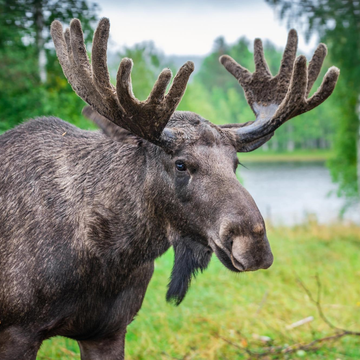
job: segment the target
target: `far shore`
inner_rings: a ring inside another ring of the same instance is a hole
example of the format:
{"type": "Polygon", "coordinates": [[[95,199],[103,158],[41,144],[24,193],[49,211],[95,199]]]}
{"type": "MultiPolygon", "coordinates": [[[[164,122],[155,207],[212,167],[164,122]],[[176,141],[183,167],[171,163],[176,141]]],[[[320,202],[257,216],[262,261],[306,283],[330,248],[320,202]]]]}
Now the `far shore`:
{"type": "Polygon", "coordinates": [[[238,157],[239,157],[240,162],[244,163],[255,162],[325,162],[332,158],[335,154],[330,150],[316,150],[312,151],[308,150],[297,150],[290,152],[279,152],[271,151],[255,150],[254,152],[248,153],[239,153],[238,157]]]}

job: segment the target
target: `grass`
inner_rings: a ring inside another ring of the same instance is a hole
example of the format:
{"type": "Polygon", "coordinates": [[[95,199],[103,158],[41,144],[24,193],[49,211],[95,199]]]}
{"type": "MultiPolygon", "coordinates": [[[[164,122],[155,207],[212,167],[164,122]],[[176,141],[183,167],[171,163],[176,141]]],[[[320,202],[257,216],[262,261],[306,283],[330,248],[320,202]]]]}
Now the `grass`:
{"type": "MultiPolygon", "coordinates": [[[[268,228],[268,235],[275,257],[274,265],[268,270],[242,274],[234,274],[225,269],[217,259],[213,258],[210,267],[194,281],[188,295],[178,308],[165,303],[166,284],[171,270],[173,253],[169,252],[157,260],[155,273],[150,285],[142,308],[137,318],[128,328],[126,347],[127,360],[160,359],[206,360],[225,359],[249,359],[242,349],[249,348],[257,350],[267,345],[253,337],[257,335],[270,337],[274,346],[304,342],[335,333],[320,318],[315,307],[297,281],[298,276],[316,294],[316,282],[314,276],[318,274],[322,284],[322,298],[323,310],[334,324],[347,329],[360,331],[360,228],[354,225],[343,225],[339,224],[328,226],[320,225],[310,219],[307,224],[291,228],[284,227],[268,228]],[[314,316],[314,321],[287,331],[286,326],[309,316],[314,316]],[[238,345],[240,349],[228,344],[216,335],[221,336],[238,345]]],[[[316,351],[306,352],[302,350],[290,355],[265,357],[262,359],[318,359],[335,360],[360,359],[360,337],[346,337],[337,341],[320,344],[316,351]]],[[[37,359],[79,359],[77,343],[63,338],[55,338],[44,342],[37,359]]]]}
{"type": "Polygon", "coordinates": [[[292,152],[278,152],[269,150],[265,152],[260,150],[252,152],[246,153],[241,153],[239,156],[240,161],[243,162],[293,162],[326,161],[333,157],[333,152],[328,150],[321,150],[317,149],[315,150],[295,150],[292,152]]]}

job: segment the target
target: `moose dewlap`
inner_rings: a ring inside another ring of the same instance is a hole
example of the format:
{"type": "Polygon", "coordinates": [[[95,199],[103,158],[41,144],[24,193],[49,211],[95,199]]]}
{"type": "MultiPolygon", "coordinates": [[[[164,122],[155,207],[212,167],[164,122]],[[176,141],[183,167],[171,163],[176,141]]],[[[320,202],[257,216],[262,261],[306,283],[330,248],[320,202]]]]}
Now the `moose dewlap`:
{"type": "Polygon", "coordinates": [[[126,328],[140,309],[154,266],[154,260],[173,245],[175,259],[166,299],[180,305],[195,273],[206,269],[213,252],[227,268],[236,272],[265,269],[271,266],[273,259],[266,233],[264,221],[253,199],[237,180],[235,173],[238,163],[237,152],[253,151],[270,139],[276,129],[288,120],[321,104],[333,92],[339,73],[338,69],[330,68],[319,89],[308,99],[309,92],[319,74],[326,52],[326,45],[320,44],[309,64],[303,56],[296,58],[297,34],[291,29],[278,75],[272,76],[265,61],[261,41],[255,40],[254,54],[256,69],[252,74],[228,56],[222,56],[220,61],[244,89],[247,100],[256,116],[256,120],[241,124],[217,126],[193,113],[175,111],[185,91],[186,85],[194,66],[190,61],[180,68],[167,94],[165,92],[172,76],[169,68],[162,71],[147,100],[140,103],[132,93],[130,75],[133,61],[126,59],[121,60],[115,87],[110,83],[106,57],[109,23],[107,19],[101,19],[94,36],[91,65],[87,55],[80,22],[75,18],[64,34],[60,22],[54,20],[51,30],[58,58],[66,77],[76,93],[89,104],[84,113],[99,125],[103,132],[83,131],[55,117],[33,119],[0,136],[0,360],[34,359],[43,340],[58,335],[78,340],[82,359],[123,359],[126,328]]]}

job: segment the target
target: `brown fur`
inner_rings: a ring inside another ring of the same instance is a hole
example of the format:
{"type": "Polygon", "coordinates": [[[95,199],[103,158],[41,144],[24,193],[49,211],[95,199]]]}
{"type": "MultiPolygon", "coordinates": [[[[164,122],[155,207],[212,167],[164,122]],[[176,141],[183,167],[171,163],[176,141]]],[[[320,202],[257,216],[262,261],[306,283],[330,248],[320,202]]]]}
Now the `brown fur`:
{"type": "Polygon", "coordinates": [[[205,269],[214,251],[226,267],[234,271],[252,270],[270,266],[273,257],[264,231],[264,222],[253,200],[237,180],[234,172],[237,164],[236,150],[222,129],[190,112],[176,112],[167,125],[177,131],[177,146],[171,155],[157,146],[130,134],[131,141],[114,140],[100,133],[80,130],[56,118],[43,118],[30,121],[0,136],[0,322],[0,358],[6,360],[18,359],[21,354],[30,354],[27,359],[35,359],[37,349],[45,338],[58,335],[66,336],[79,341],[83,359],[96,359],[105,343],[109,353],[108,359],[122,359],[125,329],[139,309],[153,271],[153,260],[174,244],[176,258],[167,297],[169,301],[182,302],[193,275],[205,269]],[[245,261],[237,249],[232,256],[232,247],[244,239],[245,261]],[[188,168],[185,172],[178,171],[174,163],[181,158],[188,168]],[[15,341],[19,343],[17,352],[11,352],[15,341]]]}

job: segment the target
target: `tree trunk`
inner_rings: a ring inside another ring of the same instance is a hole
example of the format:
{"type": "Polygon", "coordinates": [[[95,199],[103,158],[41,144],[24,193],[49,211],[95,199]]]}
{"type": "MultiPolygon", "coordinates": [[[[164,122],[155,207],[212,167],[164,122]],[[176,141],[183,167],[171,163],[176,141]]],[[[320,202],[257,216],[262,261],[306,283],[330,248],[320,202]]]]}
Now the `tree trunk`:
{"type": "Polygon", "coordinates": [[[34,12],[34,21],[36,32],[36,45],[38,53],[38,60],[39,76],[42,83],[46,82],[46,55],[44,45],[44,38],[43,34],[44,26],[43,4],[43,0],[37,0],[33,2],[35,7],[34,12]]]}
{"type": "Polygon", "coordinates": [[[358,123],[358,131],[357,148],[357,179],[358,193],[360,197],[360,94],[358,98],[358,102],[357,113],[359,122],[358,123]]]}
{"type": "Polygon", "coordinates": [[[292,152],[294,151],[295,147],[295,141],[293,139],[293,128],[292,124],[288,124],[288,136],[287,147],[287,151],[292,152]]]}

